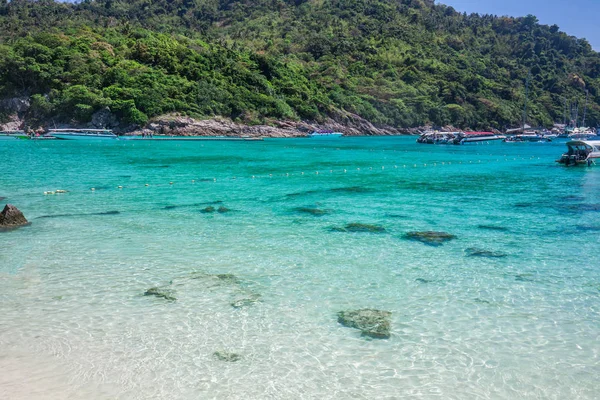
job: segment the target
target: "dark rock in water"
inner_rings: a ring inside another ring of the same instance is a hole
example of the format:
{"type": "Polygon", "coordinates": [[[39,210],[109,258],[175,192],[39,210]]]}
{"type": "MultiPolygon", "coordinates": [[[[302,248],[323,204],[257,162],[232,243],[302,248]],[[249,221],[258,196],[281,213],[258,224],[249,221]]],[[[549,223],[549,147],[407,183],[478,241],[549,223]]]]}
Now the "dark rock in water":
{"type": "Polygon", "coordinates": [[[406,215],[400,214],[386,214],[386,217],[391,218],[406,219],[410,218],[406,215]]]}
{"type": "Polygon", "coordinates": [[[173,205],[168,205],[164,207],[165,210],[169,210],[177,208],[179,206],[173,205]]]}
{"type": "Polygon", "coordinates": [[[335,188],[331,189],[328,191],[335,193],[366,193],[370,191],[369,189],[363,187],[355,186],[351,186],[353,187],[349,187],[335,188]]]}
{"type": "Polygon", "coordinates": [[[305,207],[299,207],[295,209],[296,212],[320,217],[326,215],[330,213],[329,211],[315,208],[305,207]]]}
{"type": "Polygon", "coordinates": [[[406,233],[403,237],[406,239],[417,241],[432,246],[439,246],[446,242],[456,238],[456,236],[445,232],[427,231],[414,231],[406,233]]]}
{"type": "Polygon", "coordinates": [[[219,280],[225,282],[225,283],[236,284],[240,284],[241,282],[241,280],[234,275],[232,274],[218,274],[216,275],[215,275],[219,280]]]}
{"type": "Polygon", "coordinates": [[[505,227],[492,225],[478,225],[478,228],[481,229],[496,231],[501,231],[505,232],[510,230],[509,229],[505,227]]]}
{"type": "Polygon", "coordinates": [[[363,336],[368,336],[374,338],[379,338],[386,339],[390,337],[390,331],[391,325],[390,318],[392,313],[388,311],[384,311],[373,309],[360,309],[362,310],[346,311],[342,311],[337,314],[338,318],[338,322],[344,326],[354,328],[361,330],[363,336]]]}
{"type": "Polygon", "coordinates": [[[243,358],[240,354],[221,351],[217,351],[213,353],[213,355],[217,360],[227,362],[235,362],[239,361],[243,358]]]}
{"type": "Polygon", "coordinates": [[[600,211],[600,204],[579,204],[577,205],[569,208],[576,211],[587,212],[591,212],[600,211]]]}
{"type": "Polygon", "coordinates": [[[525,282],[533,282],[532,274],[525,273],[523,274],[519,274],[515,275],[515,279],[516,281],[525,282]]]}
{"type": "Polygon", "coordinates": [[[175,293],[172,289],[158,287],[154,287],[149,289],[143,294],[146,296],[153,296],[164,299],[170,301],[174,301],[176,300],[175,293]]]}
{"type": "Polygon", "coordinates": [[[217,210],[217,212],[222,213],[226,213],[232,211],[228,208],[223,206],[220,206],[217,210]]]}
{"type": "Polygon", "coordinates": [[[22,213],[18,208],[11,204],[7,204],[4,208],[2,212],[0,212],[0,228],[13,228],[23,226],[29,223],[22,213]]]}
{"type": "Polygon", "coordinates": [[[202,213],[214,213],[216,211],[215,207],[211,206],[209,206],[201,210],[202,213]]]}
{"type": "Polygon", "coordinates": [[[315,194],[320,192],[317,190],[307,190],[309,191],[305,191],[287,194],[286,197],[290,198],[310,195],[315,194]]]}
{"type": "Polygon", "coordinates": [[[102,212],[90,214],[93,215],[116,215],[120,214],[120,212],[115,210],[111,210],[111,211],[102,212]]]}
{"type": "Polygon", "coordinates": [[[467,256],[474,257],[498,258],[502,258],[507,256],[507,254],[505,253],[486,250],[474,247],[473,247],[465,249],[467,256]]]}
{"type": "Polygon", "coordinates": [[[37,217],[38,219],[45,218],[51,218],[70,217],[91,216],[98,216],[113,215],[117,215],[121,213],[118,211],[113,210],[111,211],[99,212],[95,213],[91,213],[71,214],[64,214],[46,215],[37,217]]]}
{"type": "Polygon", "coordinates": [[[368,224],[360,223],[351,223],[343,227],[335,227],[331,228],[331,231],[338,232],[349,232],[370,233],[382,233],[386,232],[385,228],[377,225],[368,224]]]}
{"type": "Polygon", "coordinates": [[[417,278],[415,281],[419,283],[425,284],[433,282],[430,280],[421,278],[417,278]]]}
{"type": "Polygon", "coordinates": [[[260,294],[252,294],[248,297],[242,298],[236,300],[231,303],[231,306],[235,308],[241,308],[252,305],[256,303],[260,300],[261,296],[260,294]]]}

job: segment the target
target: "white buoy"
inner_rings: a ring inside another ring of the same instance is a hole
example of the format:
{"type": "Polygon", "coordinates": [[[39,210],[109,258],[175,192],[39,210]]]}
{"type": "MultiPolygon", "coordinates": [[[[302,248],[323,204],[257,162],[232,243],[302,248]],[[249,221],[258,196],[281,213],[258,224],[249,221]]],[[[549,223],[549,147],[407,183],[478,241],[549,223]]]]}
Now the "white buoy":
{"type": "Polygon", "coordinates": [[[89,190],[94,191],[95,191],[95,188],[92,188],[89,190]]]}
{"type": "Polygon", "coordinates": [[[124,187],[122,186],[118,186],[118,189],[122,189],[124,187]]]}
{"type": "Polygon", "coordinates": [[[150,184],[145,184],[146,187],[150,186],[148,185],[150,184]]]}
{"type": "Polygon", "coordinates": [[[170,185],[173,185],[173,182],[169,182],[170,185]]]}

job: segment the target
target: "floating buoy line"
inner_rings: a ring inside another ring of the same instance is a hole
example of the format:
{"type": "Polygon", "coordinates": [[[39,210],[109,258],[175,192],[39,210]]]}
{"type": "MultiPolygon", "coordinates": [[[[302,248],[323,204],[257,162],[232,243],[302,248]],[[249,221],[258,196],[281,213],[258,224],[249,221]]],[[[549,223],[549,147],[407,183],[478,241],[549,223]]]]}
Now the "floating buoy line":
{"type": "MultiPolygon", "coordinates": [[[[352,168],[348,167],[337,169],[292,172],[272,173],[257,175],[240,176],[238,175],[219,178],[215,177],[199,179],[174,180],[170,180],[165,183],[146,183],[142,185],[115,185],[113,189],[120,190],[127,190],[160,187],[180,187],[183,185],[194,185],[200,183],[206,184],[235,181],[244,179],[250,181],[255,180],[281,178],[317,176],[322,177],[356,174],[375,174],[380,173],[391,174],[398,170],[415,169],[422,168],[433,169],[458,165],[487,164],[520,161],[537,161],[541,158],[533,156],[528,158],[520,157],[509,157],[505,155],[491,160],[447,161],[437,161],[420,164],[410,163],[412,164],[400,163],[389,165],[383,165],[376,167],[360,167],[352,168]]],[[[73,192],[72,190],[58,189],[48,191],[44,191],[43,195],[55,195],[73,192]]],[[[85,191],[94,192],[101,189],[95,187],[91,187],[85,191]]],[[[106,186],[102,186],[102,191],[110,190],[106,186]]]]}

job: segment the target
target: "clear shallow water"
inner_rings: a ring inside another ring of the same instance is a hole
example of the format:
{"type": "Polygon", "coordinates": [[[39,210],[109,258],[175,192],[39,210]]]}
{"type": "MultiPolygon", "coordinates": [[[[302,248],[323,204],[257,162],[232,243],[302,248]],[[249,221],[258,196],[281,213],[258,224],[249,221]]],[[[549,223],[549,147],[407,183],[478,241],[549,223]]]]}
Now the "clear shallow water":
{"type": "Polygon", "coordinates": [[[14,399],[46,398],[99,399],[277,399],[416,398],[433,399],[598,398],[600,367],[600,168],[565,168],[554,164],[565,144],[500,144],[450,147],[419,145],[411,138],[344,138],[336,140],[270,140],[262,142],[110,142],[0,142],[0,196],[20,208],[33,225],[0,234],[0,397],[14,399]],[[392,337],[388,340],[371,340],[337,323],[337,311],[369,307],[392,311],[392,337]],[[458,238],[436,248],[401,238],[406,232],[418,230],[446,231],[458,238]],[[331,228],[356,222],[382,225],[386,234],[331,232],[331,228]],[[170,284],[176,292],[176,302],[142,295],[149,287],[170,284]],[[469,257],[465,250],[472,247],[508,254],[502,258],[469,257]],[[216,360],[214,351],[241,353],[243,360],[232,363],[216,360]],[[200,274],[234,274],[241,282],[230,284],[206,275],[194,280],[200,274]],[[315,207],[329,212],[321,218],[298,212],[297,207],[315,207]],[[232,209],[227,214],[199,212],[210,205],[232,209]],[[261,296],[257,302],[235,309],[231,302],[261,296]],[[58,188],[70,193],[43,195],[58,188]]]}

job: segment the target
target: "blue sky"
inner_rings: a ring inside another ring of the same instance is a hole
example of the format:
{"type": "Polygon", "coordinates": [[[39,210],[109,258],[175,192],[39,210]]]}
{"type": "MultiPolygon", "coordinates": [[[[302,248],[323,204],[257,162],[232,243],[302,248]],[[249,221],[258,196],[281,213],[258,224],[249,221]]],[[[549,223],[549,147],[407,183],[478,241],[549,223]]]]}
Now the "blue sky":
{"type": "Polygon", "coordinates": [[[534,15],[539,19],[540,23],[549,25],[556,24],[563,31],[570,35],[582,38],[586,38],[596,51],[600,51],[600,0],[472,0],[437,0],[436,3],[446,4],[461,12],[485,14],[505,15],[518,17],[530,14],[534,15]]]}

